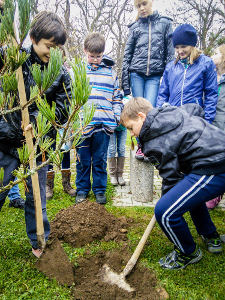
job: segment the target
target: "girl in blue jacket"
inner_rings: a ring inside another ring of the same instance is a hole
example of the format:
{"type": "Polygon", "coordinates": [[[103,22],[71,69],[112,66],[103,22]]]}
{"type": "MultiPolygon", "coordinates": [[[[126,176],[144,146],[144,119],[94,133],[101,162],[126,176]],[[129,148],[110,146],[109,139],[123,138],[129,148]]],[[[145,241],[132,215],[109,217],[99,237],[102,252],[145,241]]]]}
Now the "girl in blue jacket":
{"type": "Polygon", "coordinates": [[[218,96],[217,87],[217,77],[216,68],[211,58],[208,57],[203,54],[195,47],[197,43],[197,34],[195,28],[189,24],[183,24],[178,26],[172,34],[172,39],[177,55],[176,60],[168,63],[163,74],[162,84],[161,84],[157,100],[157,106],[163,106],[164,103],[168,103],[173,106],[180,106],[189,103],[198,103],[204,110],[205,115],[204,117],[210,124],[213,121],[216,113],[216,108],[218,96]]]}

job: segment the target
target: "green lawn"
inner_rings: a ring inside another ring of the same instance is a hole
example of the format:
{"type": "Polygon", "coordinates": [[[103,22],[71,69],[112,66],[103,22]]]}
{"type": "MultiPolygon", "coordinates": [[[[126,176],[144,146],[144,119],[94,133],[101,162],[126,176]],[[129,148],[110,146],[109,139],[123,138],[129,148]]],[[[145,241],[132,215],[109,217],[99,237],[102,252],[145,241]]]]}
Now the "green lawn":
{"type": "MultiPolygon", "coordinates": [[[[18,299],[71,299],[71,289],[67,287],[61,286],[55,281],[47,278],[35,268],[35,264],[36,260],[32,254],[31,249],[26,235],[23,211],[8,207],[8,199],[0,213],[0,299],[5,299],[9,300],[18,299]]],[[[187,219],[189,223],[194,237],[202,248],[204,257],[198,264],[189,266],[185,269],[180,271],[169,271],[163,270],[159,267],[158,262],[159,258],[171,251],[172,247],[163,234],[157,224],[154,228],[141,256],[142,262],[155,273],[159,281],[159,285],[163,286],[169,294],[171,299],[188,299],[192,300],[197,299],[216,299],[220,300],[225,299],[225,272],[224,253],[220,255],[215,255],[207,253],[201,240],[198,236],[188,216],[187,219]]],[[[111,185],[108,183],[107,193],[108,203],[106,207],[110,212],[118,216],[124,215],[133,218],[137,224],[129,233],[129,239],[131,243],[131,250],[134,250],[146,226],[153,214],[153,209],[149,208],[117,208],[112,206],[111,197],[114,191],[111,185]]],[[[74,199],[62,192],[59,173],[56,177],[56,185],[54,198],[47,203],[48,215],[51,221],[60,209],[73,205],[74,199]]],[[[212,213],[212,217],[220,232],[224,234],[225,211],[216,208],[212,213]]],[[[66,250],[70,258],[74,260],[78,252],[66,246],[66,250]]],[[[100,243],[96,250],[108,248],[104,243],[100,243]]],[[[112,242],[108,247],[115,247],[112,242]]],[[[90,245],[92,248],[97,246],[90,245]]]]}

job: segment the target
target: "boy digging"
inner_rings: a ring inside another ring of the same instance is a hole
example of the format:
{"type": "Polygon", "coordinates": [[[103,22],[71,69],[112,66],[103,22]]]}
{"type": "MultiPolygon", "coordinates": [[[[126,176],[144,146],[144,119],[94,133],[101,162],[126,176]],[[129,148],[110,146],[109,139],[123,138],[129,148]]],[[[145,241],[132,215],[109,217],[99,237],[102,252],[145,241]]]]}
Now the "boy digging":
{"type": "Polygon", "coordinates": [[[189,264],[197,262],[202,258],[202,253],[199,247],[195,244],[183,215],[189,211],[198,233],[202,237],[206,244],[209,252],[216,253],[222,252],[221,240],[211,219],[207,208],[205,202],[225,192],[225,133],[221,130],[211,125],[203,119],[203,111],[201,107],[195,104],[189,104],[179,107],[166,106],[159,108],[153,108],[151,104],[146,100],[142,98],[133,98],[130,102],[126,104],[121,115],[121,123],[130,130],[132,136],[139,136],[143,153],[147,156],[152,164],[156,166],[162,179],[162,196],[157,203],[155,207],[155,216],[160,226],[168,238],[174,245],[174,250],[159,261],[160,265],[164,268],[171,269],[180,269],[184,268],[189,264]]]}
{"type": "MultiPolygon", "coordinates": [[[[63,24],[60,18],[54,13],[44,11],[36,15],[31,25],[30,36],[32,44],[30,48],[22,50],[30,54],[30,55],[22,67],[27,100],[30,100],[30,87],[35,85],[30,68],[35,63],[41,65],[42,69],[48,64],[50,56],[50,48],[63,45],[66,40],[66,32],[63,24]]],[[[16,148],[21,147],[24,140],[23,133],[21,127],[21,113],[17,112],[6,115],[7,122],[4,117],[0,119],[0,168],[4,167],[4,177],[3,184],[4,186],[14,179],[12,172],[19,167],[20,163],[16,148]]],[[[62,67],[60,74],[56,80],[52,85],[45,93],[47,101],[51,105],[53,101],[56,103],[56,119],[62,124],[66,123],[67,109],[64,104],[66,100],[67,106],[68,102],[67,94],[70,98],[70,78],[66,70],[62,67]]],[[[30,176],[27,181],[27,186],[25,208],[25,215],[26,229],[28,237],[32,246],[32,252],[37,258],[43,253],[38,247],[36,232],[35,211],[31,180],[30,176]]],[[[39,170],[38,173],[42,206],[43,221],[44,225],[45,237],[46,241],[50,232],[50,227],[46,211],[46,180],[47,166],[39,170]]],[[[34,101],[29,107],[29,112],[31,123],[35,123],[35,119],[38,113],[38,109],[34,101]]],[[[1,210],[8,192],[8,191],[0,193],[0,210],[1,210]]],[[[0,69],[3,66],[4,56],[3,50],[1,49],[0,69]]],[[[55,130],[51,130],[48,135],[55,139],[56,134],[55,130]]],[[[41,164],[41,155],[37,160],[37,164],[41,164]]]]}

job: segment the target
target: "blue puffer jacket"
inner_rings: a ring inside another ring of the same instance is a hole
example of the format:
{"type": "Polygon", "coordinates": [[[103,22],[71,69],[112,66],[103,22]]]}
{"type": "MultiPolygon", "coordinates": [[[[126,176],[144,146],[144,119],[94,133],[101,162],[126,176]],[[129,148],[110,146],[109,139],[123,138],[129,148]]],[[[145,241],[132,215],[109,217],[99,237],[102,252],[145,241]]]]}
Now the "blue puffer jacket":
{"type": "Polygon", "coordinates": [[[184,104],[191,103],[196,103],[200,105],[204,110],[205,114],[205,118],[210,124],[213,121],[216,113],[216,109],[218,97],[217,77],[216,68],[211,58],[208,57],[203,54],[201,54],[194,62],[192,65],[190,65],[185,69],[184,65],[179,61],[175,64],[174,61],[168,63],[165,69],[157,100],[157,106],[162,106],[166,102],[173,106],[180,106],[184,104]]]}

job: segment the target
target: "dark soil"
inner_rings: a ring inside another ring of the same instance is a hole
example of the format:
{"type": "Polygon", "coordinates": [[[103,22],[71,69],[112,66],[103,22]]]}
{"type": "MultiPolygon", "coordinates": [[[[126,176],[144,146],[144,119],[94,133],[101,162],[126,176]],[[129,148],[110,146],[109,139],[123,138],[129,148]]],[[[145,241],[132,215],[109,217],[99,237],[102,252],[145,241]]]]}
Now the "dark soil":
{"type": "Polygon", "coordinates": [[[119,274],[123,269],[130,258],[132,254],[128,250],[127,238],[126,233],[131,221],[124,217],[118,218],[108,212],[105,207],[93,202],[86,201],[79,204],[60,211],[56,216],[51,225],[51,234],[44,253],[38,261],[37,264],[38,269],[51,278],[56,278],[59,282],[70,286],[74,282],[75,285],[73,294],[75,300],[124,300],[128,299],[145,300],[167,299],[168,295],[164,289],[157,288],[157,281],[153,272],[137,263],[132,273],[127,276],[126,280],[136,291],[129,293],[113,285],[103,282],[101,272],[102,266],[107,263],[111,269],[119,274]],[[98,253],[94,255],[87,253],[76,261],[77,266],[74,277],[74,267],[73,267],[58,240],[68,243],[74,247],[81,247],[95,241],[102,240],[108,241],[113,240],[117,242],[122,242],[123,246],[122,249],[98,253]]]}

